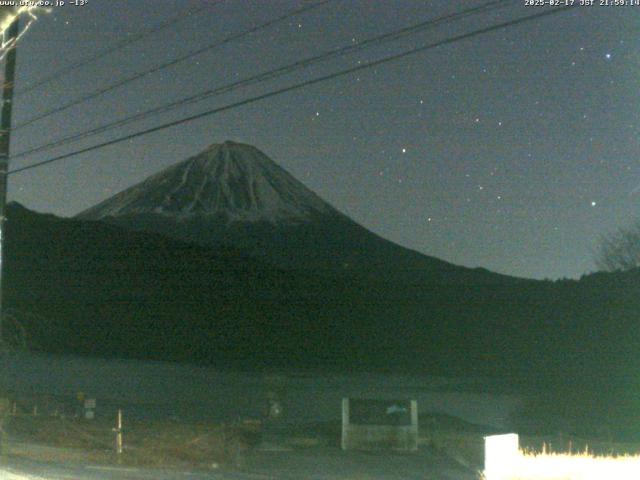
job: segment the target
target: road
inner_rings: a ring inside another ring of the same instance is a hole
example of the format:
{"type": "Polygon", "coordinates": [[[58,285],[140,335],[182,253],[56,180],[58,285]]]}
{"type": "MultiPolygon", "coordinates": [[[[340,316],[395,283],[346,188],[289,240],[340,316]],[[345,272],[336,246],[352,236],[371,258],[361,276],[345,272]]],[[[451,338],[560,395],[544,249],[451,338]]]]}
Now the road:
{"type": "Polygon", "coordinates": [[[150,480],[355,480],[478,480],[477,474],[460,466],[446,457],[428,449],[424,449],[416,454],[404,454],[389,452],[343,452],[338,448],[323,447],[272,451],[256,451],[247,457],[243,470],[238,472],[222,471],[187,471],[95,465],[46,463],[17,457],[6,457],[0,469],[0,479],[5,480],[150,480]]]}
{"type": "Polygon", "coordinates": [[[115,480],[271,480],[275,478],[264,475],[248,473],[216,472],[196,472],[112,466],[84,465],[80,464],[60,464],[40,462],[26,459],[10,458],[5,458],[0,469],[0,479],[5,480],[115,480]]]}

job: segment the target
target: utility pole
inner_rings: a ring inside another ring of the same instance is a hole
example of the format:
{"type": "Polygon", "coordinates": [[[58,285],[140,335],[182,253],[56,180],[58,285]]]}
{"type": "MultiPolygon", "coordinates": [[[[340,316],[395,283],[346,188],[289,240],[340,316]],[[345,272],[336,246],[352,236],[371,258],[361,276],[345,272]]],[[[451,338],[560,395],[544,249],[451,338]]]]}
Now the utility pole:
{"type": "Polygon", "coordinates": [[[4,284],[3,274],[4,264],[4,260],[5,228],[4,230],[7,192],[7,179],[9,163],[9,152],[11,125],[12,105],[14,89],[15,70],[16,62],[16,45],[19,32],[19,20],[17,16],[8,29],[5,41],[9,43],[9,49],[5,61],[5,71],[2,98],[0,125],[0,346],[3,342],[2,330],[4,313],[2,289],[4,284]]]}

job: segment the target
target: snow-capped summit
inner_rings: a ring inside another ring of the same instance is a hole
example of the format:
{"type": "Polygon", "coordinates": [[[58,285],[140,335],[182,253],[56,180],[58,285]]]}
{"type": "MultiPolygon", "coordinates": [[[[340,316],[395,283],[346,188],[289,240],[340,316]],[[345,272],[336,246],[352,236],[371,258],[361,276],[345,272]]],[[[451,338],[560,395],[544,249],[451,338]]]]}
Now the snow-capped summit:
{"type": "Polygon", "coordinates": [[[231,222],[250,222],[297,223],[323,216],[339,213],[258,149],[249,145],[227,141],[221,144],[214,144],[199,154],[167,168],[126,190],[81,213],[78,218],[95,220],[145,214],[165,216],[184,220],[190,217],[213,217],[231,222]]]}

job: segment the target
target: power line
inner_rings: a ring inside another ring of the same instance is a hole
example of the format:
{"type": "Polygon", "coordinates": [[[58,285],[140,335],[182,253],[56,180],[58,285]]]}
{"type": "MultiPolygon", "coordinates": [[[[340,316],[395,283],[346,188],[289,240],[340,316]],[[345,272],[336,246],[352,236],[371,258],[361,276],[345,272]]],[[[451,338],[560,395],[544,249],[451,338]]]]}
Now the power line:
{"type": "Polygon", "coordinates": [[[88,57],[71,64],[35,82],[16,92],[16,95],[21,95],[40,87],[72,72],[84,66],[97,61],[128,46],[169,27],[173,27],[178,22],[183,20],[221,3],[223,0],[211,2],[205,0],[205,4],[195,9],[188,8],[181,10],[179,14],[173,16],[161,22],[147,30],[136,34],[111,46],[99,51],[88,57]]]}
{"type": "Polygon", "coordinates": [[[368,63],[302,82],[273,91],[246,99],[170,122],[120,137],[58,156],[23,167],[12,170],[8,174],[19,173],[75,156],[126,141],[185,123],[193,121],[256,102],[337,78],[353,73],[402,59],[421,52],[467,39],[545,17],[565,12],[575,7],[571,6],[561,6],[532,15],[494,25],[418,47],[368,63]]]}
{"type": "Polygon", "coordinates": [[[273,79],[331,58],[353,53],[364,49],[413,34],[430,27],[434,27],[440,24],[459,20],[466,17],[504,7],[515,0],[494,0],[483,5],[418,23],[413,25],[364,40],[356,44],[337,48],[321,54],[306,58],[278,68],[219,87],[207,90],[155,108],[129,116],[123,119],[108,123],[87,131],[60,138],[43,145],[20,152],[11,157],[15,159],[38,152],[44,151],[102,133],[106,131],[170,111],[185,105],[199,102],[208,98],[230,92],[243,87],[273,79]]]}
{"type": "Polygon", "coordinates": [[[54,114],[59,113],[79,104],[92,100],[125,85],[165,69],[176,65],[201,54],[228,43],[239,39],[292,17],[320,7],[334,0],[322,0],[316,3],[295,9],[276,18],[248,29],[236,34],[231,35],[223,39],[156,66],[123,79],[78,98],[67,103],[37,115],[13,127],[14,131],[32,124],[54,114]]]}

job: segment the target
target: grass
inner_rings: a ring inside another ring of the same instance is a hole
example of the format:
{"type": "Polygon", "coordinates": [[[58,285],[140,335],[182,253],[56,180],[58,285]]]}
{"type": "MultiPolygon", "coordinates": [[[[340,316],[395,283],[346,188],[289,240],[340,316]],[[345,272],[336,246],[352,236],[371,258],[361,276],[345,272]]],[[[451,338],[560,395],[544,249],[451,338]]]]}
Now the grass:
{"type": "Polygon", "coordinates": [[[256,423],[246,423],[233,425],[184,423],[168,421],[160,422],[126,422],[124,432],[124,450],[120,456],[115,453],[115,434],[112,429],[114,423],[101,420],[87,421],[75,418],[25,415],[10,417],[6,426],[8,437],[8,450],[16,454],[48,461],[58,461],[89,460],[96,463],[114,463],[139,466],[204,468],[235,467],[242,465],[244,453],[259,440],[260,425],[256,423]],[[12,448],[11,443],[22,446],[12,448]]]}
{"type": "Polygon", "coordinates": [[[574,454],[564,453],[536,453],[532,454],[522,453],[509,470],[492,474],[485,474],[482,478],[489,480],[604,480],[608,479],[625,480],[637,480],[640,476],[640,456],[597,456],[587,453],[574,454]]]}
{"type": "MultiPolygon", "coordinates": [[[[564,435],[552,436],[520,436],[520,443],[522,450],[514,471],[499,474],[478,476],[486,480],[611,480],[640,480],[640,445],[636,443],[624,443],[601,439],[588,439],[564,435]]],[[[475,431],[467,426],[452,428],[438,424],[424,429],[423,444],[436,449],[463,466],[475,471],[482,471],[484,462],[484,437],[488,432],[475,431]]]]}
{"type": "MultiPolygon", "coordinates": [[[[640,455],[629,453],[634,450],[630,444],[614,444],[610,442],[595,442],[595,450],[590,449],[586,444],[585,440],[564,438],[556,440],[556,444],[562,446],[564,451],[553,452],[547,447],[548,443],[543,443],[542,450],[533,450],[529,448],[520,449],[515,457],[511,458],[505,456],[504,463],[500,465],[498,471],[486,472],[480,477],[486,480],[603,480],[607,479],[626,480],[635,480],[640,479],[640,455]]],[[[530,444],[532,439],[522,442],[530,444]]],[[[639,450],[635,445],[635,452],[639,450]]]]}

